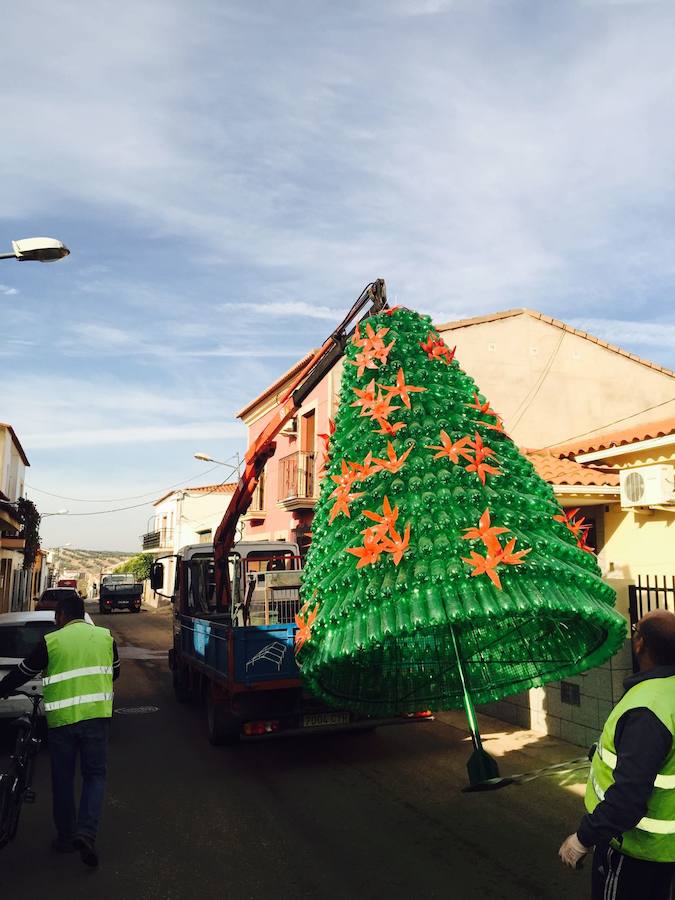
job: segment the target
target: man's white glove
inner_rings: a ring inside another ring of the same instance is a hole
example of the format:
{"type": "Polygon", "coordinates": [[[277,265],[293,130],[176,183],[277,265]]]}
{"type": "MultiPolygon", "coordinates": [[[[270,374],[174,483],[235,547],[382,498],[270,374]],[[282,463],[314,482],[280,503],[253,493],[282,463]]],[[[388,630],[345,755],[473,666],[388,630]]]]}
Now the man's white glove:
{"type": "Polygon", "coordinates": [[[575,832],[566,838],[559,850],[559,855],[564,865],[575,869],[587,853],[588,854],[592,848],[584,846],[579,840],[575,832]]]}

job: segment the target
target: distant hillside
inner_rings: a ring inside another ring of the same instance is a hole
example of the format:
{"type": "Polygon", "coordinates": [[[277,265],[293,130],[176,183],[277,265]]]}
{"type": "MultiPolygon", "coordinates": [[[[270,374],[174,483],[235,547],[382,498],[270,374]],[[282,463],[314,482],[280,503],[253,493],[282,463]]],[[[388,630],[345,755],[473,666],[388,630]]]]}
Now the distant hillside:
{"type": "Polygon", "coordinates": [[[115,551],[102,551],[84,550],[68,547],[70,548],[57,548],[52,551],[54,568],[61,572],[68,571],[78,572],[78,579],[88,583],[93,582],[98,583],[101,572],[110,572],[135,554],[115,551]]]}

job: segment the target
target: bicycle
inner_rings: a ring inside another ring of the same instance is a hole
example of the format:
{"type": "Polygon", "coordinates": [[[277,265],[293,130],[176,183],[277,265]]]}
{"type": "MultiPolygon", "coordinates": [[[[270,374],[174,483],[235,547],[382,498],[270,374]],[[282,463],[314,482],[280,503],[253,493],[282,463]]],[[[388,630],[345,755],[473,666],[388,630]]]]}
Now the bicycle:
{"type": "Polygon", "coordinates": [[[36,798],[31,786],[35,757],[42,743],[37,735],[39,720],[39,709],[42,695],[34,693],[29,694],[22,691],[17,691],[13,694],[28,697],[32,703],[32,712],[19,717],[16,722],[17,734],[10,768],[7,772],[0,774],[0,850],[16,836],[23,803],[33,803],[36,798]]]}

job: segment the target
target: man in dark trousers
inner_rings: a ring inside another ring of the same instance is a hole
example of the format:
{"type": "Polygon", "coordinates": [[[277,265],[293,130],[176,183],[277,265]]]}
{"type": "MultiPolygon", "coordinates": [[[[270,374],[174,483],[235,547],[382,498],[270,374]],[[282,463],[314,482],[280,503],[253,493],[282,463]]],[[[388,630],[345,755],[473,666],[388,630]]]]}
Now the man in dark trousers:
{"type": "Polygon", "coordinates": [[[655,610],[644,616],[633,629],[632,644],[640,671],[624,680],[625,693],[608,718],[593,758],[585,798],[586,812],[577,831],[563,842],[559,854],[565,865],[575,868],[593,847],[592,899],[600,900],[669,900],[675,868],[675,614],[665,610],[655,610]]]}
{"type": "Polygon", "coordinates": [[[109,721],[112,715],[113,681],[119,676],[119,661],[115,643],[109,630],[86,622],[83,599],[73,594],[59,600],[55,611],[56,630],[46,635],[26,659],[0,681],[0,698],[6,698],[23,683],[43,673],[44,705],[49,733],[48,743],[51,760],[53,796],[53,817],[57,832],[51,848],[59,852],[79,851],[83,862],[90,867],[99,865],[95,842],[104,797],[109,721]],[[75,776],[78,753],[82,778],[82,786],[78,814],[75,808],[75,776]]]}

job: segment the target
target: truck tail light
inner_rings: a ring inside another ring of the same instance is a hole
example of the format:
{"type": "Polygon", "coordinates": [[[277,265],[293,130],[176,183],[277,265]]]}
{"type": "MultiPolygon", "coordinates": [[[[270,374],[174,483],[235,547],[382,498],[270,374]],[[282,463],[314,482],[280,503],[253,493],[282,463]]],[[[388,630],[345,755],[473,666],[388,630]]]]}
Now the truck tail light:
{"type": "Polygon", "coordinates": [[[247,736],[254,736],[277,732],[280,728],[280,722],[277,720],[258,720],[245,723],[243,727],[243,733],[247,736]]]}

